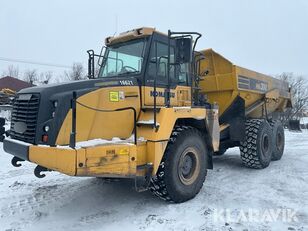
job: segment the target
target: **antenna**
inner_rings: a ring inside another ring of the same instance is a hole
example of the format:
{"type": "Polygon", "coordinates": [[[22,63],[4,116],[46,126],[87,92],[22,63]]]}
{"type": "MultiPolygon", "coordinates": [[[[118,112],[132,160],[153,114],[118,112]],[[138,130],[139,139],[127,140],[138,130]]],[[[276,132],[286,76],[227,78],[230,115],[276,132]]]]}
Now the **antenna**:
{"type": "Polygon", "coordinates": [[[113,35],[114,37],[117,33],[118,29],[118,16],[116,13],[115,18],[115,33],[113,35]]]}

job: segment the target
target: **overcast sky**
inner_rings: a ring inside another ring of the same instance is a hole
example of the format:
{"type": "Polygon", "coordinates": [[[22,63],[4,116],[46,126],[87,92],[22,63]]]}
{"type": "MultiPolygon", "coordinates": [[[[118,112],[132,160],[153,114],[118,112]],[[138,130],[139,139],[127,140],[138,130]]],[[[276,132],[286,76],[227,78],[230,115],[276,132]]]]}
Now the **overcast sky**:
{"type": "MultiPolygon", "coordinates": [[[[155,27],[159,30],[165,32],[169,29],[176,31],[196,31],[204,34],[197,47],[199,49],[212,48],[220,53],[238,65],[267,74],[278,74],[285,71],[308,76],[308,1],[304,0],[210,0],[157,0],[153,1],[139,0],[119,0],[115,1],[91,0],[26,0],[0,0],[0,58],[18,59],[71,66],[72,62],[81,62],[86,63],[87,57],[86,50],[92,48],[99,52],[105,37],[120,32],[143,26],[155,27]]],[[[61,68],[13,63],[20,66],[21,71],[25,68],[35,68],[40,71],[47,70],[61,72],[66,69],[61,68]]],[[[11,63],[0,61],[0,73],[11,63]]]]}

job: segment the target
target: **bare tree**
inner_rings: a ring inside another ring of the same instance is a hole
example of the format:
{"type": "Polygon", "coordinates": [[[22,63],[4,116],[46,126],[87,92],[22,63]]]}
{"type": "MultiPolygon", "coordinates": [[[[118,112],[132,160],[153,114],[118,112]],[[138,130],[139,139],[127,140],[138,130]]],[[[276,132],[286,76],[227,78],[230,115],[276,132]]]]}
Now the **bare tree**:
{"type": "Polygon", "coordinates": [[[6,68],[8,69],[2,72],[4,73],[1,75],[5,76],[8,76],[18,78],[19,76],[19,68],[18,66],[10,65],[6,68]]]}
{"type": "Polygon", "coordinates": [[[291,88],[292,99],[293,107],[289,109],[287,109],[284,113],[283,112],[281,117],[282,121],[286,122],[290,119],[299,119],[303,116],[304,112],[304,110],[308,108],[308,81],[302,76],[298,76],[292,73],[285,73],[287,72],[283,73],[278,76],[280,79],[288,82],[291,88]]]}
{"type": "Polygon", "coordinates": [[[38,76],[37,71],[36,69],[31,69],[33,70],[28,69],[30,70],[26,70],[24,74],[24,80],[29,83],[33,85],[34,85],[34,83],[38,80],[38,76]]]}
{"type": "Polygon", "coordinates": [[[40,73],[39,82],[42,84],[48,84],[52,78],[53,76],[53,72],[51,71],[45,71],[47,72],[40,73]]]}
{"type": "Polygon", "coordinates": [[[58,74],[53,78],[53,82],[56,83],[62,83],[66,81],[68,81],[68,79],[64,71],[63,74],[58,74]]]}
{"type": "Polygon", "coordinates": [[[86,79],[85,71],[83,65],[80,63],[74,63],[71,70],[69,71],[65,71],[64,73],[64,77],[65,75],[66,79],[73,81],[77,80],[81,80],[86,79]]]}

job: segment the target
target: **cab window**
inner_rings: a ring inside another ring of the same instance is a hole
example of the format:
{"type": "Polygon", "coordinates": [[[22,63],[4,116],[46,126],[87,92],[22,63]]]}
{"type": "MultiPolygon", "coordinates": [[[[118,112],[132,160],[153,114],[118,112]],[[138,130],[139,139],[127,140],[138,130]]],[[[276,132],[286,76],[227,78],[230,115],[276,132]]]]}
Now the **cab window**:
{"type": "Polygon", "coordinates": [[[181,63],[183,64],[178,64],[179,73],[178,76],[177,83],[178,85],[182,85],[186,86],[190,84],[189,71],[189,63],[181,63]]]}
{"type": "MultiPolygon", "coordinates": [[[[146,74],[146,83],[149,84],[149,83],[153,84],[155,76],[157,76],[156,80],[158,85],[168,85],[168,75],[167,71],[168,61],[168,45],[164,43],[158,42],[154,42],[151,47],[148,66],[146,74]]],[[[170,46],[170,83],[174,85],[188,85],[189,83],[188,69],[189,63],[179,64],[175,64],[174,61],[175,54],[174,47],[170,46]]]]}
{"type": "MultiPolygon", "coordinates": [[[[168,74],[167,70],[168,62],[168,45],[160,42],[154,42],[151,47],[148,66],[146,76],[146,82],[149,83],[153,83],[154,81],[155,76],[157,76],[157,84],[167,84],[168,82],[167,76],[168,74]]],[[[174,49],[172,46],[170,49],[170,63],[174,63],[174,49]]],[[[170,77],[175,74],[174,73],[174,68],[172,65],[170,68],[170,77]]]]}

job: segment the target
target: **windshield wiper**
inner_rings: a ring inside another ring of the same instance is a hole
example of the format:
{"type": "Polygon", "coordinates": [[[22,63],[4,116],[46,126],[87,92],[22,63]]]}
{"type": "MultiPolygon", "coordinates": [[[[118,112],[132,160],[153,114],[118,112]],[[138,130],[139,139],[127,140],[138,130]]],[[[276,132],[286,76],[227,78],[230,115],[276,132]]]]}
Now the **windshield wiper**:
{"type": "Polygon", "coordinates": [[[118,75],[132,74],[140,72],[138,71],[127,71],[125,72],[119,73],[118,75]]]}

